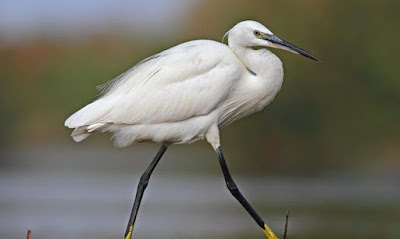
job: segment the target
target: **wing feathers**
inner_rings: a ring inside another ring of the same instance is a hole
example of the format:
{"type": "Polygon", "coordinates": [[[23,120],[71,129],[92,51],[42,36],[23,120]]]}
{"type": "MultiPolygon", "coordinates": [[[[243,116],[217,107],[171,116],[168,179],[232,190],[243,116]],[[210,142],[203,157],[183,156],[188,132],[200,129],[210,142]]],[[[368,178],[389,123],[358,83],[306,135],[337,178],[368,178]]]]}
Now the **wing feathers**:
{"type": "Polygon", "coordinates": [[[145,59],[134,67],[111,81],[99,87],[102,92],[100,99],[84,107],[66,120],[65,125],[70,128],[76,128],[73,134],[74,140],[83,140],[90,132],[103,130],[109,125],[115,125],[122,124],[126,125],[151,124],[182,121],[194,117],[208,114],[220,106],[227,96],[235,83],[241,76],[239,71],[242,65],[227,46],[213,41],[191,41],[177,46],[145,59]]]}

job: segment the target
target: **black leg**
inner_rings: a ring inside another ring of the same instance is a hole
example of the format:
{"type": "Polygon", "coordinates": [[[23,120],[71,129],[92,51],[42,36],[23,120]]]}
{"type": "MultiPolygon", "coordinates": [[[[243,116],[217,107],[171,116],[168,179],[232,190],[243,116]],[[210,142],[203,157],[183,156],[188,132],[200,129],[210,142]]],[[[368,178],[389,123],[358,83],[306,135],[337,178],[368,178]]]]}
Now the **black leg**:
{"type": "Polygon", "coordinates": [[[272,232],[272,231],[265,223],[254,209],[245,198],[239,190],[232,178],[229,171],[225,161],[221,146],[216,149],[218,159],[224,176],[227,187],[231,193],[240,203],[246,210],[256,222],[263,230],[266,235],[269,239],[277,239],[276,235],[272,232]]]}
{"type": "Polygon", "coordinates": [[[168,147],[167,145],[163,144],[159,150],[155,157],[141,177],[138,185],[135,199],[130,217],[125,234],[125,239],[131,239],[134,225],[140,205],[144,192],[148,184],[151,175],[161,158],[167,149],[168,147]]]}

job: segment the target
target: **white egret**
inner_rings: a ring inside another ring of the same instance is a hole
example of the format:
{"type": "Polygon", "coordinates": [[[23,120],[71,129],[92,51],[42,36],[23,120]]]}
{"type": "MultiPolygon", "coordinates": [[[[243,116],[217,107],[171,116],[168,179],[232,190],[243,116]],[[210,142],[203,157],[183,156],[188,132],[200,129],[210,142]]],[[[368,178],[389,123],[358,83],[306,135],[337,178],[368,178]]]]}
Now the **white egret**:
{"type": "Polygon", "coordinates": [[[247,211],[270,239],[277,238],[240,192],[229,173],[220,144],[219,128],[248,115],[261,110],[272,101],[281,88],[283,80],[283,69],[281,60],[266,48],[268,47],[284,49],[318,61],[318,59],[304,50],[276,36],[268,29],[260,23],[248,20],[237,24],[225,34],[229,45],[210,40],[196,40],[183,43],[145,59],[132,68],[101,87],[103,93],[98,99],[79,110],[65,121],[65,126],[74,129],[72,136],[76,142],[80,142],[94,132],[111,132],[116,146],[122,147],[141,142],[152,142],[161,144],[159,151],[140,179],[133,207],[125,235],[125,239],[131,239],[133,228],[144,191],[147,186],[151,174],[170,144],[190,143],[205,138],[216,152],[228,189],[247,211]]]}

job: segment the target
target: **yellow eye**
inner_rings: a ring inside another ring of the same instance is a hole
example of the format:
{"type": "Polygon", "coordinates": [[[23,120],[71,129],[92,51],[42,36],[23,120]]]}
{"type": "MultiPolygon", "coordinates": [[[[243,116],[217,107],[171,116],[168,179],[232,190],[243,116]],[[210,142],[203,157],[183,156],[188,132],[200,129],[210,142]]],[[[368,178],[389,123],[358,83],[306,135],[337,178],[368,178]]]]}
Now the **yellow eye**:
{"type": "Polygon", "coordinates": [[[254,35],[258,37],[259,36],[262,34],[258,31],[256,29],[254,32],[254,35]]]}

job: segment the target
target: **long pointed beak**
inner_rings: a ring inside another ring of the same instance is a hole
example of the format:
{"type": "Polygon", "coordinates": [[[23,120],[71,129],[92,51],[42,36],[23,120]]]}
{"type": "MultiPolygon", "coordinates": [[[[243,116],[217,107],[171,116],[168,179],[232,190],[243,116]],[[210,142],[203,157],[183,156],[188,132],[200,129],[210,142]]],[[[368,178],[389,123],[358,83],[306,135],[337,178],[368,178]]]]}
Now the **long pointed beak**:
{"type": "Polygon", "coordinates": [[[319,62],[321,61],[317,59],[317,58],[310,53],[305,50],[278,37],[274,35],[270,34],[263,34],[263,39],[273,43],[272,47],[278,48],[282,49],[287,50],[294,53],[299,54],[306,57],[319,62]]]}

